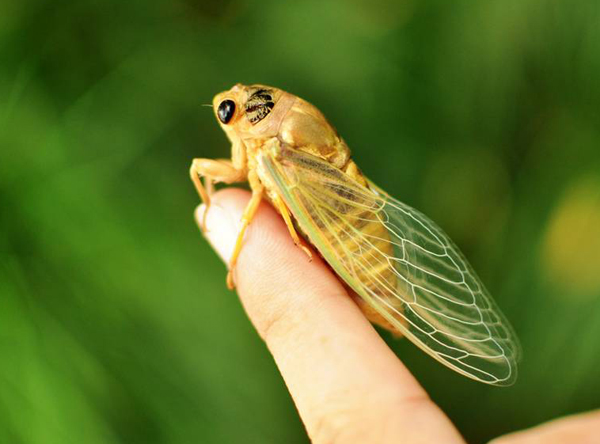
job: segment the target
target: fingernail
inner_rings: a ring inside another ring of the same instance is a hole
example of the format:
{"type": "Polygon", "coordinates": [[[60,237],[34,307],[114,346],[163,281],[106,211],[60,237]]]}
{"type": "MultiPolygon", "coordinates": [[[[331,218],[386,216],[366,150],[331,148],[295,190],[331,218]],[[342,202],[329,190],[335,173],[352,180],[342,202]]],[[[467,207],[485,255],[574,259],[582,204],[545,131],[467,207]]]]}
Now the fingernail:
{"type": "MultiPolygon", "coordinates": [[[[239,218],[226,209],[214,203],[208,209],[206,216],[206,230],[203,234],[224,262],[228,264],[234,248],[239,228],[239,218]]],[[[203,220],[204,214],[207,210],[205,204],[199,206],[196,212],[196,220],[200,228],[203,220]]]]}

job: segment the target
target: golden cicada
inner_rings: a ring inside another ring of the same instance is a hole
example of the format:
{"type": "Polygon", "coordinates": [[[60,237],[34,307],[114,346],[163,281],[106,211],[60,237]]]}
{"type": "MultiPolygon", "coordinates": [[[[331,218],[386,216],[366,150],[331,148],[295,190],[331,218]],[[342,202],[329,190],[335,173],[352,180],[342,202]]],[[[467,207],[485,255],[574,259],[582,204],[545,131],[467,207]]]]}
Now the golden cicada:
{"type": "Polygon", "coordinates": [[[248,180],[252,191],[252,197],[243,215],[242,226],[230,265],[228,284],[233,289],[231,273],[241,248],[245,230],[263,198],[267,197],[284,219],[294,241],[310,255],[310,250],[302,246],[297,230],[313,245],[338,275],[359,297],[361,308],[369,320],[406,337],[437,360],[463,375],[488,384],[507,385],[515,382],[519,345],[514,332],[465,258],[444,232],[426,216],[393,198],[365,178],[351,158],[348,146],[318,109],[300,98],[276,88],[260,85],[247,86],[239,84],[216,96],[212,103],[218,121],[232,143],[232,160],[194,159],[191,168],[191,177],[203,201],[209,204],[214,183],[222,182],[227,184],[248,180]]]}

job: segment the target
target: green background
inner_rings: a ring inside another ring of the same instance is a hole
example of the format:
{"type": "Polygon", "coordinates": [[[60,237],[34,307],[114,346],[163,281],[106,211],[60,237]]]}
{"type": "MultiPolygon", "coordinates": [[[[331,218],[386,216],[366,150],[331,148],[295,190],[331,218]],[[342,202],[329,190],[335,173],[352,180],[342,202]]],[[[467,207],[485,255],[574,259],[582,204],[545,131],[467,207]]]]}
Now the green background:
{"type": "Polygon", "coordinates": [[[0,7],[0,443],[188,443],[197,442],[304,443],[308,439],[273,361],[248,321],[235,294],[225,290],[225,268],[199,234],[191,215],[199,200],[187,174],[192,157],[227,157],[230,149],[209,108],[199,106],[237,82],[271,84],[301,96],[319,107],[344,136],[363,171],[390,193],[434,218],[465,252],[521,337],[524,354],[518,384],[505,389],[475,383],[442,367],[407,342],[385,338],[471,443],[567,414],[599,407],[600,393],[600,25],[600,9],[597,1],[506,0],[501,2],[435,1],[227,1],[7,0],[0,7]]]}

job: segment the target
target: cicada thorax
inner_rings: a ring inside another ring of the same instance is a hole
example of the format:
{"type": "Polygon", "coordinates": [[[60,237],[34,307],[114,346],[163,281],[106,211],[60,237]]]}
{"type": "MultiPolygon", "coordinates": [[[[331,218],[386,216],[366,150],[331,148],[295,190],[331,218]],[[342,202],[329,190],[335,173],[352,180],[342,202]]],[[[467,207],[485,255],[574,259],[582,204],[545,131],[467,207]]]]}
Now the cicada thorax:
{"type": "Polygon", "coordinates": [[[345,167],[350,160],[350,150],[338,133],[317,108],[297,97],[294,103],[286,114],[279,127],[278,138],[283,144],[323,159],[340,169],[345,167]]]}

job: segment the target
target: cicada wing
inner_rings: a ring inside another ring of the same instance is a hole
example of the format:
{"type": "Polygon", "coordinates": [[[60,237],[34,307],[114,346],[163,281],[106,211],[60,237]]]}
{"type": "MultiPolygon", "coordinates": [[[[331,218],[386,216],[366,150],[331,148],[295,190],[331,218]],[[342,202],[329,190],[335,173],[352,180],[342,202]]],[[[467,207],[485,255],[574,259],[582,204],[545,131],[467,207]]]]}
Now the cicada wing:
{"type": "Polygon", "coordinates": [[[259,167],[290,209],[300,228],[336,272],[359,296],[396,329],[431,356],[463,375],[482,382],[497,385],[511,385],[517,377],[516,364],[520,353],[518,341],[512,329],[467,261],[447,235],[434,223],[421,213],[394,199],[373,185],[363,186],[327,162],[309,154],[283,146],[276,155],[267,151],[258,157],[259,167]]]}

